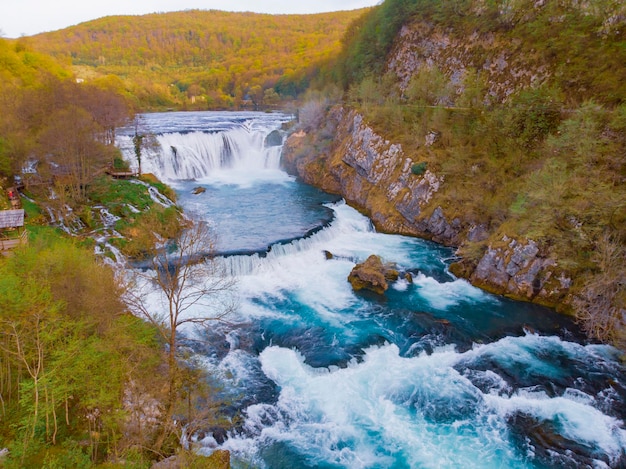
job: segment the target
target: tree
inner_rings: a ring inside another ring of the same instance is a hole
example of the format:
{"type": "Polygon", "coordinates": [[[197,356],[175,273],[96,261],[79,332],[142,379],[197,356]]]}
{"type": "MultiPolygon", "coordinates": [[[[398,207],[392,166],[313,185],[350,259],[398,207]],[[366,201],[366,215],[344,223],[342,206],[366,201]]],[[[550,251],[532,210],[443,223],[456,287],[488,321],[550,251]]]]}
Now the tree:
{"type": "Polygon", "coordinates": [[[85,190],[87,185],[92,179],[96,169],[102,166],[109,159],[109,155],[104,145],[96,141],[95,136],[102,130],[91,118],[88,112],[79,107],[69,106],[53,113],[49,124],[41,134],[39,140],[42,146],[48,150],[50,162],[56,164],[60,176],[57,180],[70,189],[70,194],[73,199],[79,201],[84,200],[86,195],[85,190]]]}
{"type": "Polygon", "coordinates": [[[141,176],[142,172],[141,163],[142,153],[144,149],[151,149],[155,150],[161,147],[153,134],[149,133],[146,129],[144,129],[139,116],[135,116],[135,132],[133,138],[134,150],[138,165],[138,175],[141,176]]]}
{"type": "Polygon", "coordinates": [[[410,103],[414,103],[422,106],[430,106],[447,105],[451,103],[451,98],[454,93],[453,88],[449,80],[442,71],[435,66],[431,67],[425,67],[412,77],[405,92],[406,96],[410,103]]]}
{"type": "Polygon", "coordinates": [[[133,141],[135,154],[137,159],[138,167],[138,174],[140,177],[142,172],[141,165],[141,156],[143,144],[144,135],[138,133],[137,124],[135,128],[135,133],[133,137],[133,141]]]}
{"type": "Polygon", "coordinates": [[[26,371],[28,379],[19,379],[19,403],[25,411],[20,425],[24,432],[24,448],[28,447],[30,443],[35,437],[35,432],[41,417],[42,402],[45,395],[46,422],[48,422],[48,391],[45,382],[45,359],[49,353],[58,331],[58,317],[59,303],[53,300],[48,289],[31,279],[21,289],[11,285],[13,278],[3,284],[0,289],[3,294],[5,305],[0,316],[0,348],[9,366],[13,361],[17,372],[26,371]]]}
{"type": "Polygon", "coordinates": [[[157,450],[161,449],[167,437],[173,433],[174,429],[172,418],[181,389],[182,377],[179,349],[179,335],[184,326],[204,326],[213,321],[221,321],[236,308],[233,296],[234,278],[228,275],[222,263],[215,258],[211,232],[208,226],[202,222],[196,222],[188,226],[173,243],[156,240],[151,256],[151,269],[145,271],[135,270],[129,280],[129,287],[125,296],[126,302],[135,314],[144,318],[156,327],[167,347],[168,385],[162,417],[162,425],[155,446],[157,450]],[[151,300],[155,295],[160,301],[162,309],[154,309],[151,300]]]}
{"type": "Polygon", "coordinates": [[[122,95],[112,90],[105,89],[97,86],[83,86],[82,90],[82,106],[91,114],[94,121],[97,122],[101,129],[100,139],[104,145],[115,145],[115,132],[116,128],[127,123],[131,113],[128,104],[122,95]]]}
{"type": "MultiPolygon", "coordinates": [[[[145,338],[155,335],[152,328],[146,333],[135,328],[149,325],[128,314],[119,298],[121,285],[110,268],[70,241],[58,240],[49,244],[39,239],[0,262],[0,361],[2,368],[0,375],[0,400],[2,404],[3,435],[11,449],[11,457],[22,467],[33,467],[40,451],[55,445],[54,454],[61,455],[61,448],[72,438],[90,442],[92,461],[102,460],[121,438],[122,414],[122,392],[127,381],[135,379],[149,359],[145,348],[152,346],[145,338]]],[[[68,463],[62,467],[78,467],[68,463]]]]}

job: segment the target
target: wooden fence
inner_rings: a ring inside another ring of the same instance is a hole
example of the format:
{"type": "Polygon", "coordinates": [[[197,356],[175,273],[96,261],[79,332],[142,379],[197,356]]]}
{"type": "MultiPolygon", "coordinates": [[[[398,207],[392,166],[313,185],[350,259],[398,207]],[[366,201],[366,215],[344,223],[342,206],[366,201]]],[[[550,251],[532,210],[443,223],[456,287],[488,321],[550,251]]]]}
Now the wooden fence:
{"type": "Polygon", "coordinates": [[[0,250],[4,254],[6,254],[6,251],[9,251],[21,245],[27,244],[28,240],[28,234],[26,230],[23,230],[19,236],[12,238],[4,237],[0,237],[0,250]]]}

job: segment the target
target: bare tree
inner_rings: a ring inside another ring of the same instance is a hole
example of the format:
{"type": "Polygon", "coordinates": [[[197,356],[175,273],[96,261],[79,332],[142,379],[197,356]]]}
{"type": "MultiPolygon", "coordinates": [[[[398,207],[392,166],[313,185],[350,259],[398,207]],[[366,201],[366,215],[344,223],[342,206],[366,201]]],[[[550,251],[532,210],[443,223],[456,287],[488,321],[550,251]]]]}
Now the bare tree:
{"type": "Polygon", "coordinates": [[[138,175],[141,176],[142,172],[142,156],[143,150],[151,150],[156,151],[160,149],[160,145],[155,135],[146,130],[144,124],[143,124],[139,115],[135,116],[135,130],[133,138],[134,151],[137,159],[138,169],[138,175]]]}
{"type": "Polygon", "coordinates": [[[81,91],[79,98],[81,106],[89,112],[94,120],[102,130],[96,137],[105,145],[114,145],[116,128],[126,124],[131,114],[128,103],[121,95],[113,91],[93,86],[91,87],[80,87],[77,89],[81,91]]]}
{"type": "Polygon", "coordinates": [[[595,242],[596,243],[592,259],[597,267],[595,273],[589,275],[579,295],[574,299],[573,304],[576,310],[576,317],[589,336],[595,339],[612,342],[622,349],[626,348],[626,290],[625,274],[626,270],[626,248],[622,242],[606,233],[595,242]]]}
{"type": "Polygon", "coordinates": [[[164,242],[157,242],[151,256],[151,269],[134,271],[126,296],[126,302],[134,312],[156,326],[168,349],[168,387],[160,434],[157,438],[156,449],[159,450],[165,439],[174,429],[172,419],[181,385],[181,368],[179,360],[179,330],[186,325],[205,326],[214,321],[222,321],[235,309],[234,291],[235,279],[226,272],[224,265],[215,258],[211,232],[206,223],[196,222],[184,230],[174,243],[164,242]],[[156,307],[149,299],[159,296],[160,307],[156,307]]]}
{"type": "Polygon", "coordinates": [[[97,168],[101,166],[108,158],[105,146],[97,142],[94,138],[101,130],[84,108],[69,106],[56,111],[50,116],[50,122],[41,133],[39,137],[40,143],[46,149],[50,163],[55,165],[59,183],[68,187],[71,197],[75,200],[83,200],[86,195],[86,186],[91,180],[97,168]]]}

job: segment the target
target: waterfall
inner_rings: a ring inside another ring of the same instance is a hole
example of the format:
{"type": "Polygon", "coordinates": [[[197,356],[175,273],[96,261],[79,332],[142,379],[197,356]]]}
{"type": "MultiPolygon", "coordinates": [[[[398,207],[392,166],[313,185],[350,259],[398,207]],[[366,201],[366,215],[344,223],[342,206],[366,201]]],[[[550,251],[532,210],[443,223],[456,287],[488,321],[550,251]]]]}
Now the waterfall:
{"type": "MultiPolygon", "coordinates": [[[[229,171],[246,173],[252,173],[267,170],[274,171],[279,170],[281,150],[281,146],[271,146],[266,144],[266,137],[277,128],[254,126],[248,122],[235,127],[223,130],[160,133],[156,135],[157,148],[144,148],[142,156],[142,172],[151,173],[165,181],[196,180],[206,178],[219,171],[229,171]]],[[[117,143],[127,161],[133,166],[137,166],[131,134],[118,136],[117,143]]]]}
{"type": "Polygon", "coordinates": [[[272,275],[281,259],[292,257],[297,254],[308,252],[315,256],[328,255],[332,257],[345,258],[352,257],[337,253],[325,252],[324,246],[331,241],[343,235],[349,237],[361,233],[374,233],[374,227],[370,220],[348,209],[344,201],[333,205],[334,211],[340,215],[328,225],[315,230],[308,235],[286,242],[273,243],[269,250],[263,253],[253,253],[249,255],[236,255],[226,256],[221,258],[225,271],[234,276],[250,275],[251,273],[272,275]]]}

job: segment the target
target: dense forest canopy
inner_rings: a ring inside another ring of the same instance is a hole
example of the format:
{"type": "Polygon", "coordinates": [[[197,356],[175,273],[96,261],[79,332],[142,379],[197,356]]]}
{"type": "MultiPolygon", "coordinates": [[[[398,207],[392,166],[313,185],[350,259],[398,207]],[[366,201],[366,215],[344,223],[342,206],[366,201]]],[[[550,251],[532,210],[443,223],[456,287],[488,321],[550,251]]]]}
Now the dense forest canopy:
{"type": "Polygon", "coordinates": [[[0,176],[8,178],[20,173],[21,169],[29,159],[39,161],[39,176],[49,173],[52,163],[71,176],[73,197],[77,199],[96,169],[115,159],[116,151],[113,145],[115,128],[125,123],[132,115],[131,102],[119,92],[120,84],[114,77],[103,77],[88,83],[78,83],[69,72],[48,56],[30,50],[19,42],[0,41],[1,72],[4,78],[0,90],[0,102],[4,111],[0,117],[0,176]]]}
{"type": "Polygon", "coordinates": [[[320,66],[334,57],[339,50],[341,38],[351,21],[362,15],[366,9],[309,15],[276,15],[193,10],[181,12],[135,16],[106,17],[62,30],[33,36],[27,40],[38,50],[47,53],[72,66],[78,76],[87,79],[97,76],[113,74],[121,78],[143,108],[187,107],[197,109],[274,105],[281,101],[293,99],[305,89],[318,72],[320,66]]]}

